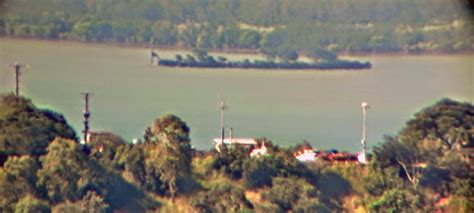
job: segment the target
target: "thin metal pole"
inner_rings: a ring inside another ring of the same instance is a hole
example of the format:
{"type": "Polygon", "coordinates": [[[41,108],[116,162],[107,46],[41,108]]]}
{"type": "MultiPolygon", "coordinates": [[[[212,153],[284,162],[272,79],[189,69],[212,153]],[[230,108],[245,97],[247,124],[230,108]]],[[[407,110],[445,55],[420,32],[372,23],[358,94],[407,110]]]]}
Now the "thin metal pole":
{"type": "Polygon", "coordinates": [[[23,65],[16,62],[15,63],[10,65],[11,66],[14,68],[15,74],[15,94],[16,96],[20,96],[20,82],[21,68],[26,67],[28,67],[28,65],[23,65]]]}
{"type": "Polygon", "coordinates": [[[15,95],[18,96],[19,96],[19,86],[20,88],[19,82],[20,70],[21,66],[19,64],[15,64],[15,83],[16,81],[15,86],[15,95]]]}
{"type": "Polygon", "coordinates": [[[363,153],[362,153],[364,157],[364,161],[366,161],[366,157],[367,150],[366,143],[367,125],[367,110],[369,109],[369,105],[365,102],[362,103],[363,119],[362,137],[362,138],[361,142],[363,147],[363,153]]]}
{"type": "Polygon", "coordinates": [[[84,96],[84,102],[83,119],[84,126],[83,135],[83,139],[85,143],[88,143],[89,127],[89,120],[90,116],[89,105],[89,98],[91,94],[90,92],[85,92],[81,94],[84,96]]]}
{"type": "Polygon", "coordinates": [[[221,143],[224,144],[225,131],[224,126],[224,111],[226,108],[224,101],[222,101],[219,106],[219,108],[221,112],[221,143]]]}

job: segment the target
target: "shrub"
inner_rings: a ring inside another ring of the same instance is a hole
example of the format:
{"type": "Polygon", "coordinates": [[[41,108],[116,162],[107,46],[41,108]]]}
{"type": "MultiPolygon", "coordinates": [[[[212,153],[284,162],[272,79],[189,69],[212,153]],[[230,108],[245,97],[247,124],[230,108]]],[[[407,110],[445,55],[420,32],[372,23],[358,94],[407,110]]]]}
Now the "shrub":
{"type": "Polygon", "coordinates": [[[243,190],[239,188],[228,185],[218,185],[213,187],[207,191],[198,193],[195,197],[191,202],[191,206],[200,212],[239,212],[250,209],[254,209],[252,205],[246,198],[243,190]]]}
{"type": "Polygon", "coordinates": [[[28,195],[24,197],[16,204],[15,209],[15,213],[29,213],[33,212],[38,213],[47,213],[51,212],[51,209],[48,203],[44,201],[38,199],[30,195],[28,195]]]}

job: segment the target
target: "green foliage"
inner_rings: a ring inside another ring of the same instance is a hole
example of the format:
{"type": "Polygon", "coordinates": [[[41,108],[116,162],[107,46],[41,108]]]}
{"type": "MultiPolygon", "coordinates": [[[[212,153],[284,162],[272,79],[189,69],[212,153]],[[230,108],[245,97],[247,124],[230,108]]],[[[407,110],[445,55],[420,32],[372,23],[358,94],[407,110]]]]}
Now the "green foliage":
{"type": "Polygon", "coordinates": [[[91,174],[93,174],[89,166],[87,156],[82,151],[81,147],[77,142],[61,138],[57,138],[47,147],[48,153],[40,158],[43,168],[38,171],[38,185],[45,190],[49,199],[54,203],[58,203],[67,200],[74,201],[82,197],[84,190],[93,185],[91,174]]]}
{"type": "Polygon", "coordinates": [[[84,213],[79,203],[72,203],[68,201],[67,202],[58,204],[59,205],[54,206],[53,211],[54,212],[60,212],[77,213],[84,213]]]}
{"type": "Polygon", "coordinates": [[[415,118],[410,120],[398,135],[394,137],[386,137],[385,142],[374,148],[374,158],[372,164],[372,168],[366,181],[365,187],[374,200],[368,207],[375,211],[385,210],[394,212],[426,207],[430,198],[424,197],[420,190],[430,190],[442,196],[450,195],[456,195],[463,199],[472,197],[473,192],[468,185],[471,184],[473,175],[468,162],[462,160],[459,152],[460,148],[472,148],[473,139],[472,135],[474,108],[470,103],[461,103],[448,99],[444,99],[426,108],[415,114],[415,118]],[[410,182],[411,187],[405,183],[410,182]]]}
{"type": "Polygon", "coordinates": [[[461,103],[448,99],[443,99],[435,104],[426,108],[415,114],[415,118],[408,121],[405,128],[400,133],[401,137],[410,137],[416,140],[420,141],[424,139],[433,140],[441,140],[445,149],[450,149],[460,147],[474,147],[474,120],[474,105],[467,103],[461,103]]]}
{"type": "Polygon", "coordinates": [[[371,165],[369,173],[364,179],[364,187],[369,195],[376,197],[383,195],[384,192],[390,189],[396,188],[403,185],[403,180],[398,177],[398,170],[392,169],[394,168],[388,169],[381,169],[375,165],[371,165]]]}
{"type": "Polygon", "coordinates": [[[276,170],[271,164],[270,159],[264,156],[257,159],[250,159],[245,162],[243,166],[243,177],[245,182],[245,186],[250,189],[259,188],[265,186],[270,186],[272,183],[272,177],[276,175],[276,170]]]}
{"type": "Polygon", "coordinates": [[[460,196],[462,197],[456,196],[454,196],[449,204],[448,209],[449,211],[454,212],[470,212],[474,211],[474,198],[472,197],[468,197],[460,196]]]}
{"type": "Polygon", "coordinates": [[[210,176],[213,169],[214,162],[216,161],[217,156],[215,156],[213,152],[212,154],[207,155],[202,157],[198,156],[193,157],[192,164],[192,170],[194,174],[197,178],[205,178],[208,176],[210,176]]]}
{"type": "Polygon", "coordinates": [[[107,203],[105,203],[103,198],[99,196],[93,191],[88,191],[87,193],[79,202],[84,213],[85,212],[97,212],[97,213],[101,212],[105,213],[109,206],[107,203]]]}
{"type": "Polygon", "coordinates": [[[323,204],[332,210],[340,211],[343,209],[342,204],[342,198],[343,198],[351,194],[353,191],[351,183],[334,169],[330,168],[325,168],[327,169],[323,169],[319,175],[318,180],[316,184],[321,194],[320,199],[323,204]]]}
{"type": "MultiPolygon", "coordinates": [[[[291,177],[289,176],[303,177],[309,182],[314,184],[317,180],[318,170],[309,170],[307,166],[301,163],[292,156],[291,152],[275,147],[270,153],[270,155],[257,158],[248,158],[243,165],[243,177],[245,186],[250,189],[259,188],[265,186],[270,186],[272,183],[272,177],[291,177]]],[[[272,148],[271,143],[269,143],[270,151],[272,148]]]]}
{"type": "Polygon", "coordinates": [[[208,55],[207,51],[202,49],[193,49],[192,52],[195,57],[201,62],[205,62],[208,55]]]}
{"type": "Polygon", "coordinates": [[[155,178],[159,177],[159,180],[167,185],[167,190],[173,199],[176,195],[178,191],[177,185],[180,180],[188,180],[184,177],[188,177],[191,173],[191,168],[192,152],[189,135],[190,130],[186,123],[178,117],[174,115],[165,115],[154,121],[151,130],[152,135],[150,141],[146,141],[145,164],[145,169],[149,178],[155,178]]]}
{"type": "Polygon", "coordinates": [[[277,53],[279,55],[277,56],[281,58],[285,61],[293,61],[297,60],[298,56],[298,52],[297,54],[296,50],[290,49],[284,49],[277,53]]]}
{"type": "Polygon", "coordinates": [[[54,39],[71,39],[83,41],[132,43],[194,48],[214,48],[218,49],[237,48],[260,49],[287,47],[297,50],[302,50],[309,46],[334,51],[382,52],[391,51],[417,52],[422,51],[464,51],[473,49],[472,27],[469,12],[463,4],[443,0],[393,1],[362,0],[355,2],[346,0],[338,1],[318,1],[304,0],[296,2],[288,0],[274,1],[265,0],[213,1],[196,1],[188,0],[170,1],[162,0],[124,1],[96,0],[80,1],[60,0],[45,0],[32,3],[26,0],[5,0],[0,15],[0,35],[54,39]]]}
{"type": "Polygon", "coordinates": [[[417,202],[419,195],[409,190],[405,190],[397,188],[385,191],[383,195],[377,200],[369,205],[369,210],[376,212],[398,212],[413,211],[420,208],[417,202]]]}
{"type": "Polygon", "coordinates": [[[231,147],[227,149],[223,149],[214,160],[212,164],[212,167],[217,170],[221,170],[232,179],[240,179],[243,174],[243,167],[245,160],[249,158],[249,154],[250,150],[244,147],[237,146],[235,147],[231,147]]]}
{"type": "Polygon", "coordinates": [[[57,212],[83,213],[87,213],[91,212],[96,213],[104,213],[108,211],[109,205],[105,203],[103,198],[92,191],[88,191],[86,195],[81,199],[73,203],[68,202],[64,203],[62,203],[54,207],[54,211],[57,212]]]}
{"type": "Polygon", "coordinates": [[[333,52],[329,51],[319,48],[315,48],[310,50],[309,50],[307,54],[306,55],[312,59],[317,62],[322,61],[334,61],[338,59],[338,55],[333,52]]]}
{"type": "Polygon", "coordinates": [[[13,156],[8,158],[3,167],[0,167],[0,210],[8,212],[13,210],[15,206],[13,205],[17,202],[23,197],[30,195],[39,194],[36,185],[37,180],[36,173],[39,168],[39,166],[35,159],[29,156],[25,156],[17,157],[13,156]]]}
{"type": "Polygon", "coordinates": [[[1,166],[8,156],[13,155],[26,155],[30,154],[36,156],[45,154],[48,143],[56,137],[62,137],[70,139],[76,139],[75,131],[67,123],[64,117],[57,113],[47,110],[42,110],[38,109],[32,105],[31,101],[22,97],[17,97],[12,94],[0,95],[0,164],[1,166]]]}
{"type": "Polygon", "coordinates": [[[191,202],[191,206],[200,212],[243,212],[250,209],[254,209],[252,205],[246,198],[243,190],[239,188],[229,185],[217,185],[206,191],[198,193],[191,202]]]}
{"type": "MultiPolygon", "coordinates": [[[[175,115],[166,115],[156,120],[145,130],[144,143],[127,144],[118,136],[111,134],[95,135],[86,148],[73,140],[57,137],[52,142],[46,141],[47,147],[43,155],[25,154],[8,155],[0,169],[0,212],[51,212],[49,204],[54,205],[53,212],[103,212],[112,211],[141,212],[157,210],[160,206],[155,197],[170,196],[172,201],[179,194],[183,200],[189,199],[191,207],[202,212],[242,212],[251,211],[282,212],[319,212],[344,211],[348,201],[356,193],[361,198],[360,203],[372,212],[389,212],[434,211],[438,208],[455,212],[471,212],[474,193],[471,187],[474,179],[469,163],[457,148],[472,148],[472,104],[443,100],[417,114],[398,135],[385,138],[384,142],[374,148],[374,155],[368,166],[325,165],[315,162],[303,164],[293,157],[293,152],[309,145],[304,143],[288,149],[281,148],[264,139],[257,140],[259,144],[265,141],[269,154],[255,158],[249,158],[250,149],[241,147],[223,147],[221,153],[211,152],[207,153],[197,152],[191,148],[190,130],[186,123],[175,115]],[[435,206],[441,197],[452,200],[443,207],[435,206]],[[249,189],[247,198],[243,188],[249,189]],[[350,177],[358,174],[365,177],[350,177]],[[203,188],[194,178],[202,182],[203,188]],[[457,134],[454,130],[464,133],[457,134]]],[[[34,117],[45,112],[35,108],[27,99],[4,95],[0,101],[0,124],[8,126],[8,122],[28,121],[28,127],[35,127],[30,132],[41,131],[46,135],[58,129],[44,129],[36,126],[46,122],[34,117]]],[[[58,122],[54,125],[61,129],[65,122],[58,122]]],[[[4,135],[10,135],[10,128],[4,135]]]]}
{"type": "Polygon", "coordinates": [[[179,62],[183,61],[183,57],[181,55],[177,54],[175,57],[177,62],[178,60],[179,62]]]}
{"type": "Polygon", "coordinates": [[[114,162],[118,150],[121,150],[120,147],[125,146],[126,142],[119,136],[108,132],[103,133],[94,133],[90,139],[88,143],[88,147],[91,152],[90,156],[99,162],[105,168],[110,168],[112,169],[119,166],[115,160],[114,162]]]}
{"type": "Polygon", "coordinates": [[[24,197],[16,204],[15,209],[15,213],[29,213],[33,212],[42,213],[50,213],[51,209],[48,203],[44,201],[38,199],[30,195],[28,195],[24,197]]]}
{"type": "Polygon", "coordinates": [[[371,65],[370,62],[364,62],[348,60],[338,60],[335,54],[332,55],[328,54],[324,55],[325,59],[323,60],[318,59],[312,63],[297,60],[299,56],[298,52],[293,49],[285,47],[286,48],[267,48],[261,51],[267,56],[267,60],[256,60],[250,61],[248,58],[240,61],[229,61],[225,58],[220,56],[216,59],[205,51],[200,49],[193,49],[193,55],[197,57],[197,60],[192,56],[188,54],[185,60],[178,55],[176,60],[168,59],[160,59],[159,65],[171,67],[186,67],[209,68],[233,68],[256,69],[337,69],[370,69],[371,65]],[[278,61],[273,61],[274,57],[278,59],[278,61]]]}
{"type": "Polygon", "coordinates": [[[317,189],[303,179],[299,179],[294,177],[285,178],[279,177],[275,177],[273,180],[273,184],[271,188],[266,191],[262,192],[262,199],[266,200],[274,204],[276,204],[281,212],[286,212],[292,210],[296,212],[319,212],[324,210],[329,211],[323,204],[321,204],[318,198],[319,195],[317,189]]]}

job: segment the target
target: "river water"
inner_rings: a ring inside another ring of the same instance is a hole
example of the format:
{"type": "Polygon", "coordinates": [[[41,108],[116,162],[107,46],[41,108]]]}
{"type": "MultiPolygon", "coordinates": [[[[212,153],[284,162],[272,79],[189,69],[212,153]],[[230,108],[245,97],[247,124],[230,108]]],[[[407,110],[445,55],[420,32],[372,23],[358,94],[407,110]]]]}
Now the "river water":
{"type": "MultiPolygon", "coordinates": [[[[382,141],[384,134],[396,134],[414,113],[444,97],[470,102],[474,101],[474,55],[367,56],[355,58],[372,61],[373,69],[363,71],[302,71],[174,68],[149,66],[149,49],[63,42],[38,41],[0,38],[0,92],[14,91],[14,72],[7,64],[17,61],[30,64],[21,77],[22,94],[32,99],[37,106],[54,110],[63,113],[79,134],[82,129],[82,112],[83,102],[80,92],[85,91],[93,92],[91,99],[91,129],[97,131],[113,131],[128,141],[142,137],[144,128],[150,125],[153,120],[166,113],[174,113],[187,122],[191,129],[192,144],[201,150],[212,147],[211,139],[219,135],[220,115],[216,105],[222,98],[229,106],[225,116],[225,126],[234,128],[234,137],[267,137],[277,144],[287,146],[307,140],[316,148],[328,149],[333,148],[355,152],[361,149],[360,142],[362,123],[361,101],[367,101],[371,107],[368,112],[368,143],[370,147],[382,141]]],[[[161,57],[174,57],[176,50],[157,50],[161,57]]],[[[243,58],[231,54],[230,58],[243,58]]]]}

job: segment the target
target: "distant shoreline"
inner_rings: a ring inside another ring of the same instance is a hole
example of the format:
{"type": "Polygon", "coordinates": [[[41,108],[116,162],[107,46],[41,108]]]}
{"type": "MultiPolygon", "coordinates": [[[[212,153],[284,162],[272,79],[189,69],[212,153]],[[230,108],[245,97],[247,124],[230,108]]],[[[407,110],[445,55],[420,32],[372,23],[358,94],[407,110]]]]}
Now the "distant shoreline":
{"type": "MultiPolygon", "coordinates": [[[[87,42],[75,40],[59,39],[48,39],[36,38],[22,37],[4,36],[0,36],[0,39],[17,40],[38,41],[54,43],[65,43],[87,45],[94,45],[110,47],[130,48],[135,49],[149,49],[153,48],[159,50],[189,51],[193,48],[171,46],[167,46],[157,45],[153,46],[149,44],[134,44],[128,43],[106,42],[87,42]]],[[[342,57],[347,57],[356,56],[360,57],[377,56],[418,56],[416,55],[424,56],[428,56],[432,55],[436,56],[463,55],[474,55],[474,51],[459,51],[455,52],[437,51],[423,51],[417,52],[397,51],[375,52],[376,51],[368,52],[345,52],[338,52],[338,55],[342,57]]],[[[234,48],[232,49],[209,49],[209,52],[217,53],[232,54],[254,54],[256,55],[261,54],[258,50],[252,49],[240,49],[234,48]]]]}

